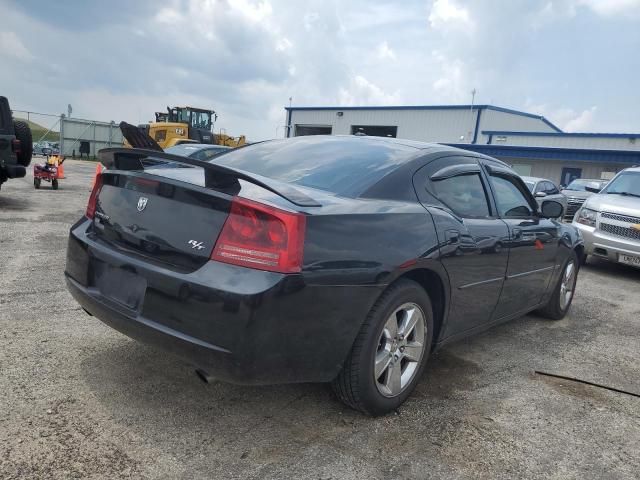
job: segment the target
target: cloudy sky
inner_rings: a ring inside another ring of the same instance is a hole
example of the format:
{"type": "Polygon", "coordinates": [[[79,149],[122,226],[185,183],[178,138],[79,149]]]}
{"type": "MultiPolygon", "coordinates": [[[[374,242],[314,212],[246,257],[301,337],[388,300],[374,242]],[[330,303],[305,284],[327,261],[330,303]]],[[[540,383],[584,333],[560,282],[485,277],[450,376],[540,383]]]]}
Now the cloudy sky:
{"type": "Polygon", "coordinates": [[[407,0],[392,2],[373,0],[168,0],[162,1],[0,0],[3,22],[0,31],[0,93],[10,99],[13,108],[52,113],[65,112],[68,102],[73,105],[75,117],[143,123],[168,105],[187,104],[213,107],[219,114],[218,126],[235,135],[245,133],[253,140],[282,136],[285,120],[284,107],[292,96],[294,105],[397,105],[470,103],[470,90],[477,89],[476,103],[487,103],[542,114],[567,131],[640,132],[640,0],[407,0]]]}

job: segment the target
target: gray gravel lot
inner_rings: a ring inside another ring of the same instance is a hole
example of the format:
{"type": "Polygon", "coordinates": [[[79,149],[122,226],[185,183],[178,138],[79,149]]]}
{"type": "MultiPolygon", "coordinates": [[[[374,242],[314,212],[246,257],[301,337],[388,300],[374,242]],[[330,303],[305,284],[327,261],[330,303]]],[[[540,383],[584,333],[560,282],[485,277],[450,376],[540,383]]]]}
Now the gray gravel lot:
{"type": "Polygon", "coordinates": [[[323,479],[468,478],[638,478],[640,474],[640,398],[587,385],[535,375],[534,369],[571,376],[640,394],[640,271],[594,261],[580,272],[577,295],[568,318],[554,323],[530,315],[444,349],[432,358],[418,388],[398,414],[376,419],[367,418],[342,406],[324,385],[245,387],[200,382],[186,363],[130,340],[80,310],[65,289],[63,275],[68,227],[83,213],[95,164],[69,160],[59,191],[33,189],[31,176],[5,183],[0,193],[0,478],[300,478],[323,479]]]}

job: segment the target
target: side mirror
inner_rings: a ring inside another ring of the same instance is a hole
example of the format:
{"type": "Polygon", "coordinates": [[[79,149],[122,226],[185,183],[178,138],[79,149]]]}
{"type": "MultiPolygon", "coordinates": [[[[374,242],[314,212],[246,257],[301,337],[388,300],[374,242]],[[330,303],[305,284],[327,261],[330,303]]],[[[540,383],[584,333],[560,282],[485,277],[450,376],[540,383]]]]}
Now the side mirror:
{"type": "Polygon", "coordinates": [[[542,217],[547,218],[557,218],[561,217],[563,212],[563,208],[562,204],[556,201],[552,200],[547,200],[542,203],[540,211],[542,217]]]}
{"type": "Polygon", "coordinates": [[[585,185],[585,190],[592,193],[598,193],[602,190],[601,189],[596,187],[587,185],[586,187],[585,185]]]}
{"type": "Polygon", "coordinates": [[[538,191],[535,195],[536,198],[543,198],[547,196],[547,194],[545,192],[541,191],[539,193],[538,191]]]}

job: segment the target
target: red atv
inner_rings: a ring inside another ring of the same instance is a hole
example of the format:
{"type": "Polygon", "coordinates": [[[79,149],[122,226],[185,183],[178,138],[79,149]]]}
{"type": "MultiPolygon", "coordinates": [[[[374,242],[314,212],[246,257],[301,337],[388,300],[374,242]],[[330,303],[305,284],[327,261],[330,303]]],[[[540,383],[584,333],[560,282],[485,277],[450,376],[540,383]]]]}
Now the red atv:
{"type": "Polygon", "coordinates": [[[33,168],[34,184],[35,189],[39,189],[43,180],[51,183],[52,189],[57,191],[58,187],[58,182],[59,178],[62,178],[59,166],[64,162],[64,157],[59,157],[57,160],[47,158],[49,159],[43,164],[35,164],[33,168]]]}

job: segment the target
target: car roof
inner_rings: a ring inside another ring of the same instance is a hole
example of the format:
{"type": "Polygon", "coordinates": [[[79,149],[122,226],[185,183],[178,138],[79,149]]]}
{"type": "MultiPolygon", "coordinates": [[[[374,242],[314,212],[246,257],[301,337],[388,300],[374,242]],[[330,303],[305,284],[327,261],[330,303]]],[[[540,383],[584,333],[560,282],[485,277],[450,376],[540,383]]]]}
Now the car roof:
{"type": "Polygon", "coordinates": [[[640,172],[640,164],[639,166],[635,166],[624,169],[623,171],[640,172]]]}
{"type": "MultiPolygon", "coordinates": [[[[230,149],[234,147],[212,144],[205,144],[186,142],[188,143],[184,143],[177,145],[174,146],[179,147],[195,149],[201,150],[200,149],[212,148],[221,149],[230,149]]],[[[168,147],[171,148],[173,147],[168,147]]]]}
{"type": "Polygon", "coordinates": [[[524,181],[537,182],[544,181],[548,181],[554,183],[550,180],[545,178],[528,176],[521,176],[521,177],[524,181]]]}

